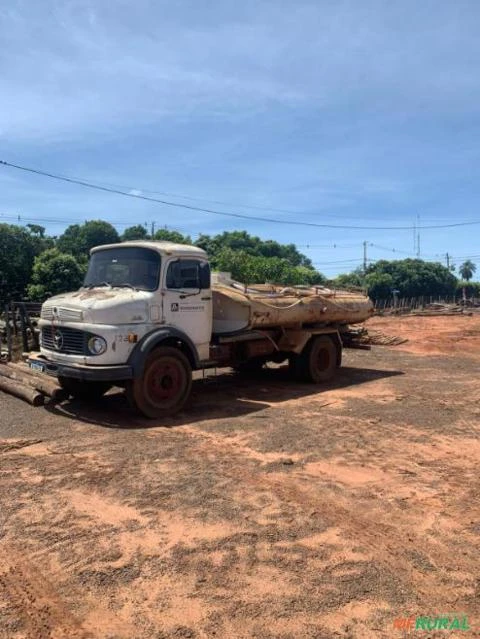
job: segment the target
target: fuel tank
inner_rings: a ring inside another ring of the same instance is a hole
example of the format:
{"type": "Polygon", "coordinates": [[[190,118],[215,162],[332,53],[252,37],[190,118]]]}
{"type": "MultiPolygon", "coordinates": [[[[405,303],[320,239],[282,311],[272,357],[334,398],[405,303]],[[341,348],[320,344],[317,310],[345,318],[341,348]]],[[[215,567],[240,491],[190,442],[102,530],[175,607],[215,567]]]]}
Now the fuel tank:
{"type": "Polygon", "coordinates": [[[213,302],[213,333],[218,334],[230,334],[250,329],[301,327],[305,325],[330,324],[352,324],[364,322],[373,314],[373,304],[367,296],[361,293],[330,289],[323,287],[286,287],[271,285],[259,285],[247,286],[224,277],[216,277],[212,287],[213,302]]]}

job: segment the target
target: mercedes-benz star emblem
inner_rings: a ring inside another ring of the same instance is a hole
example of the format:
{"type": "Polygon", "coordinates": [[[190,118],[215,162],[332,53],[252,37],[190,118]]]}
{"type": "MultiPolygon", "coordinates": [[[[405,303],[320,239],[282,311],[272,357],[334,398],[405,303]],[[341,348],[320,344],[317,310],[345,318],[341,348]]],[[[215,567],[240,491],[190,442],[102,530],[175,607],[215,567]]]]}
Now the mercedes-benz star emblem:
{"type": "Polygon", "coordinates": [[[53,340],[55,349],[57,350],[61,350],[63,346],[63,342],[64,342],[63,336],[60,330],[57,330],[54,335],[53,340]]]}

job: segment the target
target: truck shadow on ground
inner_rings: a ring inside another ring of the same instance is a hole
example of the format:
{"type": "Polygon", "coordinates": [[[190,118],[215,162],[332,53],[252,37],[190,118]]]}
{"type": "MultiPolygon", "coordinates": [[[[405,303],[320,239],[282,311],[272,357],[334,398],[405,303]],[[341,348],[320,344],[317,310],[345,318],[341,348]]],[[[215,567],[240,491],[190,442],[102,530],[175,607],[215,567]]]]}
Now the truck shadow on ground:
{"type": "Polygon", "coordinates": [[[160,426],[170,428],[208,420],[238,418],[267,409],[275,404],[316,395],[325,391],[347,388],[395,376],[404,375],[402,371],[350,367],[346,366],[339,370],[333,381],[320,385],[300,383],[292,380],[287,367],[268,368],[248,378],[234,373],[229,369],[223,369],[216,374],[203,378],[200,373],[195,374],[191,397],[185,410],[173,417],[160,420],[142,418],[129,408],[124,392],[119,389],[114,389],[104,397],[94,402],[75,400],[68,400],[59,405],[50,404],[45,406],[48,411],[54,414],[107,428],[147,429],[160,426]]]}

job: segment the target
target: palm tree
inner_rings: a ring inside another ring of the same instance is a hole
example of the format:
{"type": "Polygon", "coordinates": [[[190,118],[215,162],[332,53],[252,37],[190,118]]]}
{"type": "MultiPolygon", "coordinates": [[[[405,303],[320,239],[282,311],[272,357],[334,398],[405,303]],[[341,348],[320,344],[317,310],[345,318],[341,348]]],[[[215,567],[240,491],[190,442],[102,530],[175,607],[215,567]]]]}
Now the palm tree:
{"type": "Polygon", "coordinates": [[[459,268],[459,272],[463,280],[469,281],[472,277],[476,270],[476,265],[470,260],[466,260],[459,268]]]}

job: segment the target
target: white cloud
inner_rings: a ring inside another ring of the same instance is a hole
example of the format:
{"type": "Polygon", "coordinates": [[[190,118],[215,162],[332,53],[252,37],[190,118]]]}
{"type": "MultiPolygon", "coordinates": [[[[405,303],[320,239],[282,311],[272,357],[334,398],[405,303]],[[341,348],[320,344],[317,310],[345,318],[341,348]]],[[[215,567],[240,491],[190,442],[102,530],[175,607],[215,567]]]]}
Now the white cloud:
{"type": "Polygon", "coordinates": [[[384,2],[246,2],[242,7],[226,2],[135,2],[95,3],[88,0],[57,0],[48,12],[45,4],[31,0],[16,1],[0,13],[2,52],[0,60],[0,135],[5,139],[22,138],[69,139],[138,124],[161,123],[180,117],[197,120],[201,115],[218,119],[248,117],[277,107],[312,110],[331,119],[333,109],[343,110],[347,127],[349,109],[361,113],[427,114],[431,109],[435,114],[457,110],[473,111],[479,96],[477,70],[480,60],[474,16],[480,15],[476,3],[450,4],[404,2],[386,7],[384,2]]]}
{"type": "MultiPolygon", "coordinates": [[[[452,2],[405,0],[395,3],[382,0],[175,0],[105,0],[9,0],[0,6],[0,141],[5,159],[99,182],[128,185],[131,194],[142,194],[142,189],[175,192],[218,200],[302,211],[302,219],[412,219],[412,211],[440,218],[474,216],[480,194],[477,104],[480,100],[478,21],[480,6],[476,0],[452,2]]],[[[0,168],[1,210],[61,219],[102,217],[115,221],[177,222],[193,232],[242,227],[287,241],[311,241],[311,231],[174,210],[144,201],[95,192],[0,168]]],[[[339,233],[322,233],[318,243],[338,240],[339,233]]],[[[388,236],[378,243],[390,245],[388,236]]]]}

